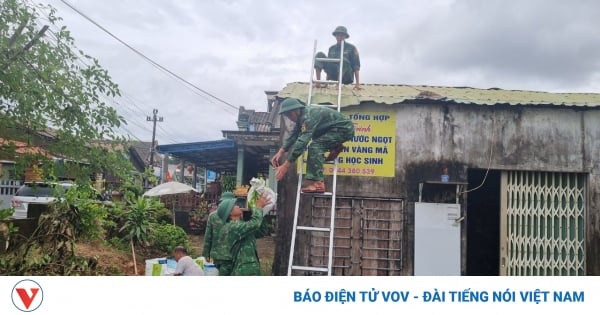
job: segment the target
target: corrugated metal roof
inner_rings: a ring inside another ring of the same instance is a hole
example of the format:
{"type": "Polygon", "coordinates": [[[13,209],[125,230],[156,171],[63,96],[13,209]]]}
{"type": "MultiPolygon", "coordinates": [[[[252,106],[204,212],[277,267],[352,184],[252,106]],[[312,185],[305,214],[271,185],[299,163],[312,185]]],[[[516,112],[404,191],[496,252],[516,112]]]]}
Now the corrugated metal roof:
{"type": "Polygon", "coordinates": [[[14,151],[17,155],[22,154],[40,154],[49,158],[53,158],[55,156],[50,155],[46,150],[42,148],[37,146],[29,145],[24,142],[6,139],[0,137],[0,148],[6,149],[11,146],[14,146],[15,151],[14,151]]]}
{"type": "Polygon", "coordinates": [[[270,113],[266,112],[253,112],[249,119],[249,123],[260,123],[258,124],[270,123],[269,121],[270,113]]]}
{"type": "MultiPolygon", "coordinates": [[[[548,105],[581,106],[595,107],[600,106],[600,93],[555,93],[534,91],[491,89],[480,89],[468,87],[448,87],[404,85],[363,84],[361,90],[352,90],[353,85],[344,85],[342,95],[341,106],[357,105],[363,102],[371,102],[387,104],[394,104],[414,100],[430,100],[482,105],[508,104],[513,105],[548,105]]],[[[305,82],[288,83],[278,94],[279,98],[295,97],[305,102],[308,98],[309,84],[305,82]]],[[[337,104],[337,88],[332,84],[329,88],[313,88],[312,104],[337,104]]]]}

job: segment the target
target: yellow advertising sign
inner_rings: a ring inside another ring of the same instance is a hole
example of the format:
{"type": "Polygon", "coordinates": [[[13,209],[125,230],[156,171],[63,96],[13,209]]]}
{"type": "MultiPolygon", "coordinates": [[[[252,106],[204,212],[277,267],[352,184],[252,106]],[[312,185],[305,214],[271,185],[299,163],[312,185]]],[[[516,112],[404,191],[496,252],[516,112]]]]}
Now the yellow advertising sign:
{"type": "MultiPolygon", "coordinates": [[[[386,112],[376,112],[348,111],[343,113],[348,115],[353,121],[355,128],[355,135],[352,140],[344,143],[344,150],[337,158],[339,176],[395,177],[395,151],[396,129],[396,121],[394,113],[386,112]]],[[[325,164],[323,171],[324,175],[333,175],[334,164],[325,164]]],[[[303,159],[306,160],[306,152],[303,159]]],[[[305,162],[303,169],[305,174],[305,162]]]]}

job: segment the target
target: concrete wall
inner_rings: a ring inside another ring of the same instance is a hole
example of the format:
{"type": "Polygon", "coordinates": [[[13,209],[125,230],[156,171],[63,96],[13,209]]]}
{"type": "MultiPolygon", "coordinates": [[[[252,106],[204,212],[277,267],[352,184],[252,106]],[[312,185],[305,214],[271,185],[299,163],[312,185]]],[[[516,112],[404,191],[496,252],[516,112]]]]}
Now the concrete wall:
{"type": "MultiPolygon", "coordinates": [[[[374,178],[338,176],[338,195],[354,196],[406,198],[410,209],[418,199],[418,183],[425,180],[439,180],[443,164],[449,166],[451,180],[467,182],[467,170],[471,168],[486,169],[569,172],[589,173],[589,201],[587,211],[586,248],[587,274],[600,276],[600,123],[600,108],[586,108],[555,106],[521,106],[499,105],[489,106],[456,104],[439,102],[392,105],[366,104],[360,105],[379,112],[386,111],[396,113],[396,178],[374,178]]],[[[282,267],[275,261],[274,272],[285,270],[288,256],[297,179],[293,171],[280,183],[278,205],[279,210],[277,256],[281,257],[282,267]]],[[[413,235],[412,217],[408,219],[407,234],[413,235]]],[[[404,270],[412,270],[412,259],[408,256],[404,270]]],[[[282,137],[286,136],[291,126],[282,125],[282,137]]],[[[408,247],[412,249],[413,242],[409,241],[408,247]]]]}

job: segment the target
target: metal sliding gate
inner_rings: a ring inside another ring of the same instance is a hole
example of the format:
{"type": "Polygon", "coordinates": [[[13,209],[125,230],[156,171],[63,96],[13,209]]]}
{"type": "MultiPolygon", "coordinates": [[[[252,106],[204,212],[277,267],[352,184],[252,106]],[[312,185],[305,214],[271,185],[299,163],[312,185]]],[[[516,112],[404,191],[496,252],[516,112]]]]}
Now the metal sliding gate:
{"type": "MultiPolygon", "coordinates": [[[[341,197],[337,196],[336,201],[335,225],[332,275],[379,275],[383,276],[400,274],[405,253],[405,242],[406,212],[404,199],[341,197]]],[[[306,244],[304,258],[308,260],[308,264],[315,266],[327,266],[329,239],[329,233],[312,231],[302,237],[302,242],[306,244]]],[[[331,210],[331,197],[325,197],[316,195],[311,197],[310,211],[301,219],[314,226],[318,226],[328,224],[331,210]]]]}
{"type": "Polygon", "coordinates": [[[528,276],[532,275],[547,276],[566,276],[585,275],[585,219],[587,199],[586,174],[576,173],[532,172],[520,171],[504,171],[501,178],[501,218],[500,275],[528,276]]]}

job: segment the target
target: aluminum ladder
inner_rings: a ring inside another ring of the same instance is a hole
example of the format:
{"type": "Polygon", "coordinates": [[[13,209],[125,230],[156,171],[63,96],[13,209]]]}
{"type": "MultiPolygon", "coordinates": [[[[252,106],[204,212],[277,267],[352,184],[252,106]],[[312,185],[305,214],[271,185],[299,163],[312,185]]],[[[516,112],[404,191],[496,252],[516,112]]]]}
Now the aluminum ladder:
{"type": "MultiPolygon", "coordinates": [[[[319,272],[323,273],[327,272],[327,276],[332,276],[333,258],[333,249],[335,222],[336,192],[337,181],[338,159],[333,160],[333,174],[332,191],[319,194],[309,193],[312,195],[331,196],[331,202],[330,223],[329,227],[303,226],[298,224],[298,216],[300,205],[301,194],[306,194],[301,192],[302,181],[303,177],[302,174],[304,167],[304,155],[300,157],[297,190],[295,205],[293,227],[291,242],[287,275],[291,277],[293,270],[319,272]],[[313,232],[326,232],[329,234],[328,255],[328,260],[327,267],[321,267],[293,265],[296,239],[298,229],[313,232]]],[[[343,64],[344,41],[341,42],[340,53],[340,58],[316,58],[317,41],[315,39],[314,43],[312,63],[311,67],[309,84],[308,99],[306,104],[314,106],[320,106],[335,107],[339,113],[341,105],[343,64]],[[313,85],[316,84],[337,84],[337,105],[332,105],[312,104],[313,85]],[[333,63],[337,62],[339,66],[338,80],[314,80],[315,75],[314,70],[315,61],[321,61],[325,63],[333,63]]]]}

